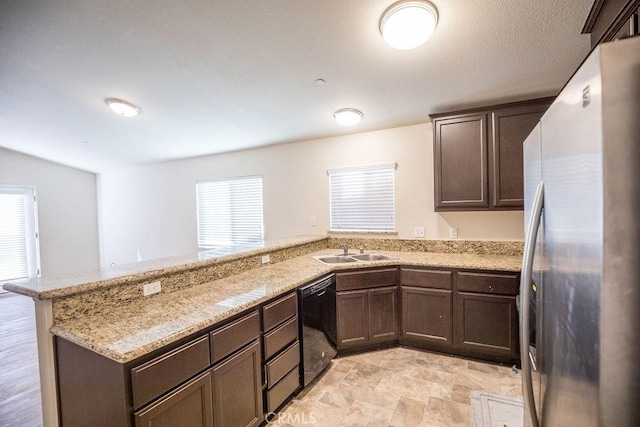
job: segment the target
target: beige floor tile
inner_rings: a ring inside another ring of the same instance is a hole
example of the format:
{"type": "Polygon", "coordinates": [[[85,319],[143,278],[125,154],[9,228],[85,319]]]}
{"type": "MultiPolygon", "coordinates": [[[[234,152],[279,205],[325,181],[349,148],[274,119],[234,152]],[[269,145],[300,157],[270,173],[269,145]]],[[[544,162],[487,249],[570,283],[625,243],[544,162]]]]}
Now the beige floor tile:
{"type": "Polygon", "coordinates": [[[486,363],[477,362],[473,361],[468,361],[468,369],[491,374],[498,376],[499,376],[499,370],[497,366],[486,363]]]}
{"type": "Polygon", "coordinates": [[[436,370],[431,368],[422,368],[423,375],[422,373],[422,379],[434,382],[443,383],[449,383],[449,384],[453,383],[453,373],[444,372],[440,370],[436,370]]]}
{"type": "Polygon", "coordinates": [[[304,401],[298,406],[283,414],[279,414],[278,420],[295,426],[338,426],[344,417],[346,410],[341,410],[318,401],[304,401]]]}
{"type": "Polygon", "coordinates": [[[340,359],[335,359],[331,362],[330,371],[335,371],[339,372],[348,373],[357,362],[354,360],[339,358],[340,359]]]}
{"type": "Polygon", "coordinates": [[[501,393],[501,388],[500,379],[495,375],[466,369],[462,369],[454,372],[454,384],[462,385],[477,390],[483,390],[494,393],[501,393]]]}
{"type": "Polygon", "coordinates": [[[340,420],[340,424],[336,424],[336,426],[387,426],[393,414],[393,410],[384,408],[364,402],[354,402],[354,403],[344,417],[340,420]]]}
{"type": "Polygon", "coordinates": [[[452,395],[451,400],[460,403],[466,404],[470,404],[470,397],[473,390],[472,388],[464,386],[457,384],[453,384],[452,389],[452,395]]]}
{"type": "Polygon", "coordinates": [[[395,427],[413,427],[419,424],[423,417],[424,411],[426,406],[425,402],[421,402],[416,400],[405,397],[401,397],[399,400],[392,417],[389,425],[395,427]]]}
{"type": "Polygon", "coordinates": [[[375,389],[372,387],[363,387],[351,384],[343,381],[337,385],[331,390],[342,395],[347,398],[360,399],[368,393],[375,389]]]}
{"type": "Polygon", "coordinates": [[[337,392],[333,391],[326,391],[318,400],[322,403],[338,408],[343,409],[348,409],[354,401],[354,399],[349,397],[345,397],[345,396],[337,392]]]}
{"type": "Polygon", "coordinates": [[[381,387],[379,384],[375,389],[366,393],[360,400],[378,406],[388,409],[393,410],[395,409],[400,398],[405,394],[404,390],[397,388],[381,387]]]}
{"type": "Polygon", "coordinates": [[[384,375],[384,371],[379,366],[363,363],[357,363],[343,379],[343,382],[353,385],[365,388],[375,388],[384,375]]]}

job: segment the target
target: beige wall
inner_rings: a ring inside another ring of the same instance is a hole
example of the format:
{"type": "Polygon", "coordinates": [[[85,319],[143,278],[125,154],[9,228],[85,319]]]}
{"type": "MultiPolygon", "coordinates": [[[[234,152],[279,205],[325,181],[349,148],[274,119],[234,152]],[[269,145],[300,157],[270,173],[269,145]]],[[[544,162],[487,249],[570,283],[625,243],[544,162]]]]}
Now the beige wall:
{"type": "Polygon", "coordinates": [[[148,259],[197,251],[196,231],[195,182],[201,180],[259,174],[263,175],[264,197],[265,238],[274,238],[303,234],[325,235],[329,227],[329,202],[327,169],[345,167],[397,162],[396,183],[396,225],[399,238],[413,238],[413,226],[425,226],[426,239],[448,239],[450,227],[458,227],[459,239],[502,240],[523,240],[523,212],[479,212],[438,214],[433,211],[433,154],[432,127],[431,123],[295,143],[171,162],[105,173],[98,176],[98,194],[100,206],[101,245],[103,265],[135,261],[138,250],[143,259],[148,259]],[[311,216],[317,217],[317,227],[310,226],[311,216]]]}
{"type": "Polygon", "coordinates": [[[91,269],[99,267],[96,185],[96,175],[13,151],[0,148],[0,184],[35,187],[38,199],[38,218],[40,239],[39,244],[42,276],[46,277],[91,269]]]}

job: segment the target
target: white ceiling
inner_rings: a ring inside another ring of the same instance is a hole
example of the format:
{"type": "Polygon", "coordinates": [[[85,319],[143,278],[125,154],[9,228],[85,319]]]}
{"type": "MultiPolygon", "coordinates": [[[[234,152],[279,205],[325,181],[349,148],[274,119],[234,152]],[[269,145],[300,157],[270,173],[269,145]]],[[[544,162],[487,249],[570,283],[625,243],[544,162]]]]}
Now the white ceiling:
{"type": "Polygon", "coordinates": [[[593,0],[433,0],[439,11],[439,22],[433,37],[419,49],[398,51],[385,45],[377,27],[380,15],[394,0],[0,0],[0,146],[93,172],[153,162],[425,122],[429,114],[452,109],[556,94],[589,51],[589,36],[579,34],[593,0]],[[108,97],[120,97],[141,106],[144,114],[132,119],[119,118],[108,109],[104,101],[108,97]],[[356,127],[342,128],[332,119],[333,110],[351,106],[364,112],[364,120],[356,127]],[[314,85],[317,78],[326,80],[326,86],[314,85]]]}

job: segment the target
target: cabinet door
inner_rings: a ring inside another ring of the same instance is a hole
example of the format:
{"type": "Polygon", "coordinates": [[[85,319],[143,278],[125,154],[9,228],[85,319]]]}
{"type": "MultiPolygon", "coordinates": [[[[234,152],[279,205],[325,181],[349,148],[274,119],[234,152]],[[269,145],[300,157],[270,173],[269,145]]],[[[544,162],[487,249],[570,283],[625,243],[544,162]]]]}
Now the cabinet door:
{"type": "Polygon", "coordinates": [[[135,413],[135,426],[172,427],[180,425],[213,427],[213,415],[211,371],[207,372],[193,379],[158,401],[135,413]]]}
{"type": "Polygon", "coordinates": [[[518,319],[515,300],[516,296],[498,296],[459,292],[457,296],[457,331],[456,344],[459,348],[482,353],[506,356],[514,358],[518,358],[518,319]]]}
{"type": "Polygon", "coordinates": [[[369,342],[377,342],[392,341],[398,338],[397,325],[397,286],[383,288],[370,290],[368,295],[369,303],[369,342]]]}
{"type": "Polygon", "coordinates": [[[356,291],[340,292],[336,293],[337,331],[338,348],[352,347],[364,344],[368,341],[368,290],[362,290],[356,291]]]}
{"type": "Polygon", "coordinates": [[[434,153],[435,185],[435,211],[449,210],[484,209],[489,207],[488,189],[487,130],[487,114],[474,114],[445,119],[437,119],[434,124],[435,128],[434,153]]]}
{"type": "Polygon", "coordinates": [[[545,103],[499,110],[492,113],[492,157],[490,162],[492,174],[492,207],[524,209],[523,155],[523,142],[534,128],[549,104],[545,103]]]}
{"type": "Polygon", "coordinates": [[[262,387],[260,342],[255,340],[255,343],[227,359],[213,368],[214,422],[215,427],[234,427],[257,426],[262,422],[263,412],[263,400],[261,394],[262,387]]]}
{"type": "Polygon", "coordinates": [[[451,345],[452,341],[452,290],[418,288],[402,286],[402,337],[411,340],[442,345],[451,345]]]}

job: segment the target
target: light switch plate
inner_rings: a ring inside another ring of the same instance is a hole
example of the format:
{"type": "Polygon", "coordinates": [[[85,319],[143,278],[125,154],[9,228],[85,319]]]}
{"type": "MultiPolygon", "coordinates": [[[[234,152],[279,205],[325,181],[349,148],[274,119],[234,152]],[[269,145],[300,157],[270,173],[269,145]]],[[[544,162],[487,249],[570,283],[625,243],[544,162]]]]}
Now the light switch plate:
{"type": "Polygon", "coordinates": [[[458,228],[454,227],[450,227],[450,239],[457,239],[458,237],[458,228]]]}
{"type": "Polygon", "coordinates": [[[425,236],[425,228],[423,227],[414,227],[414,237],[417,238],[424,238],[425,236]]]}
{"type": "Polygon", "coordinates": [[[312,216],[310,220],[310,224],[313,228],[314,227],[317,225],[317,221],[315,216],[312,216]]]}
{"type": "Polygon", "coordinates": [[[160,281],[156,281],[145,285],[143,287],[143,296],[147,296],[161,292],[161,283],[160,281]]]}

